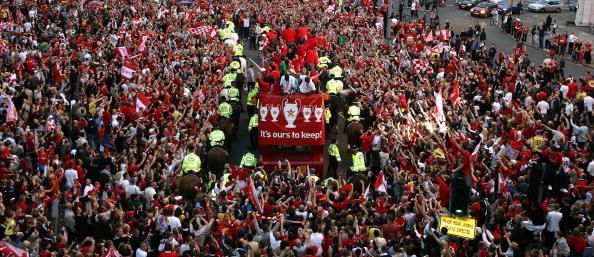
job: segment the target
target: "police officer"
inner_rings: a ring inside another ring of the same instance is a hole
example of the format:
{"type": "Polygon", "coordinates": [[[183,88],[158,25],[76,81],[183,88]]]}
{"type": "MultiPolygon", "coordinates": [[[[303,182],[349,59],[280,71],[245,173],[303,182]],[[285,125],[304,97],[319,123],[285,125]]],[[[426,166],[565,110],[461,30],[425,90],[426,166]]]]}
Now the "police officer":
{"type": "Polygon", "coordinates": [[[244,55],[243,53],[244,47],[242,43],[238,42],[238,44],[233,47],[233,53],[234,51],[233,57],[239,57],[244,55]]]}
{"type": "Polygon", "coordinates": [[[254,149],[255,148],[257,147],[258,129],[258,115],[257,113],[253,115],[252,115],[249,121],[248,128],[249,133],[250,137],[250,143],[254,149]]]}
{"type": "Polygon", "coordinates": [[[233,113],[233,109],[231,105],[227,102],[226,101],[221,103],[220,103],[217,110],[219,115],[219,118],[227,118],[227,119],[231,118],[231,117],[233,113]]]}
{"type": "Polygon", "coordinates": [[[320,57],[318,63],[318,68],[322,69],[323,68],[328,68],[328,67],[331,63],[331,61],[329,57],[324,55],[325,56],[320,57]]]}
{"type": "Polygon", "coordinates": [[[254,115],[258,101],[258,96],[259,86],[257,82],[256,81],[254,88],[253,88],[248,92],[247,97],[247,104],[246,102],[248,114],[250,117],[254,115]]]}
{"type": "Polygon", "coordinates": [[[350,169],[351,173],[351,176],[361,172],[364,172],[366,170],[364,154],[357,148],[356,147],[351,151],[353,152],[352,157],[352,161],[353,163],[350,169]]]}
{"type": "Polygon", "coordinates": [[[224,75],[223,80],[223,88],[229,88],[233,86],[233,84],[236,80],[238,75],[236,71],[236,70],[230,68],[230,72],[224,75]]]}
{"type": "Polygon", "coordinates": [[[347,118],[344,128],[345,133],[348,126],[348,125],[354,122],[358,122],[361,121],[361,110],[357,102],[355,102],[348,108],[347,115],[348,115],[347,118]]]}
{"type": "Polygon", "coordinates": [[[325,117],[324,115],[325,120],[326,132],[327,130],[326,136],[330,136],[328,135],[333,132],[335,121],[333,118],[331,111],[329,107],[329,104],[326,104],[325,111],[325,117]]]}
{"type": "Polygon", "coordinates": [[[343,78],[342,73],[343,75],[343,71],[342,69],[339,65],[335,65],[334,67],[329,70],[330,75],[333,75],[335,79],[341,79],[343,78]]]}
{"type": "Polygon", "coordinates": [[[240,163],[240,167],[251,168],[255,168],[257,164],[257,160],[254,154],[249,152],[245,154],[244,155],[240,163]]]}
{"type": "Polygon", "coordinates": [[[333,139],[332,139],[331,143],[328,147],[328,154],[329,160],[327,172],[327,177],[336,177],[337,175],[337,170],[338,166],[341,161],[341,158],[339,150],[337,144],[337,139],[335,138],[333,139]]]}
{"type": "Polygon", "coordinates": [[[343,87],[343,82],[337,79],[335,79],[335,76],[331,75],[331,79],[326,83],[326,90],[328,94],[333,95],[339,95],[340,91],[342,91],[343,87]]]}
{"type": "Polygon", "coordinates": [[[217,128],[215,128],[209,135],[209,139],[211,148],[218,147],[223,147],[225,143],[225,136],[224,132],[217,128]]]}
{"type": "Polygon", "coordinates": [[[183,175],[192,174],[201,170],[201,161],[199,157],[194,153],[195,149],[195,147],[191,145],[188,148],[189,153],[183,158],[181,169],[182,169],[183,175]]]}
{"type": "Polygon", "coordinates": [[[229,87],[227,91],[227,99],[232,102],[239,104],[241,100],[240,97],[240,92],[238,88],[236,87],[229,87]]]}

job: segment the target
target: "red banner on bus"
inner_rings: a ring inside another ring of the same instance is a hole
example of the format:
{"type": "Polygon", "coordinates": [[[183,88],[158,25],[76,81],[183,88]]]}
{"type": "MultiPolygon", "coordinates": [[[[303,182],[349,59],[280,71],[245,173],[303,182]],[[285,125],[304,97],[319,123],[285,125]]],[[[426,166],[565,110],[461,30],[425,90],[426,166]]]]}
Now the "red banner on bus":
{"type": "Polygon", "coordinates": [[[313,95],[297,95],[291,96],[269,95],[263,95],[260,97],[259,118],[259,144],[268,145],[297,145],[301,146],[312,145],[323,145],[325,136],[325,117],[324,100],[323,95],[319,94],[313,95]]]}

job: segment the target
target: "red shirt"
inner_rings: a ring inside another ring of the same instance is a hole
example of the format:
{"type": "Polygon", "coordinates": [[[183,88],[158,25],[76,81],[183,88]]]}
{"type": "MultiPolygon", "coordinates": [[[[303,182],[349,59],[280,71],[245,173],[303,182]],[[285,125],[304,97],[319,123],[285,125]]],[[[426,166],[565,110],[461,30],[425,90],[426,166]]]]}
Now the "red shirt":
{"type": "Polygon", "coordinates": [[[372,139],[371,135],[364,135],[360,137],[361,147],[361,151],[363,152],[367,152],[371,151],[372,143],[372,139]]]}
{"type": "Polygon", "coordinates": [[[178,256],[177,253],[168,251],[166,251],[161,253],[160,252],[159,257],[176,257],[178,256]]]}
{"type": "Polygon", "coordinates": [[[581,256],[581,255],[584,251],[586,246],[586,242],[583,237],[572,235],[567,238],[567,242],[570,248],[581,256]]]}
{"type": "Polygon", "coordinates": [[[441,202],[442,207],[447,205],[448,201],[449,203],[449,198],[451,191],[451,187],[442,180],[444,179],[438,178],[436,180],[439,186],[439,198],[441,202]]]}

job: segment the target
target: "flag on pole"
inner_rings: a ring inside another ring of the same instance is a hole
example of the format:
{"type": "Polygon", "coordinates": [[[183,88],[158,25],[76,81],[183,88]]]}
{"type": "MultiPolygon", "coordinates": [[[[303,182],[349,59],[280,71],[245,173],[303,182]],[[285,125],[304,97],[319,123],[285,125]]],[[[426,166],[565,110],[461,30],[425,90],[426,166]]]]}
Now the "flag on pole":
{"type": "Polygon", "coordinates": [[[128,56],[130,56],[130,54],[127,47],[116,47],[115,49],[116,55],[122,59],[123,59],[128,56]]]}
{"type": "Polygon", "coordinates": [[[147,109],[150,103],[150,100],[144,95],[145,94],[141,92],[137,94],[136,103],[136,112],[139,113],[140,113],[147,109]]]}
{"type": "Polygon", "coordinates": [[[506,185],[505,184],[505,180],[503,179],[504,177],[501,170],[499,170],[498,175],[498,191],[499,193],[508,192],[508,189],[506,185]]]}
{"type": "Polygon", "coordinates": [[[16,122],[18,119],[18,113],[16,108],[13,102],[9,96],[8,95],[4,95],[4,97],[8,106],[7,111],[6,122],[16,122]]]}
{"type": "Polygon", "coordinates": [[[121,69],[121,75],[126,78],[131,79],[136,71],[136,67],[132,64],[127,62],[125,62],[121,69]]]}
{"type": "Polygon", "coordinates": [[[383,171],[380,171],[374,183],[374,188],[376,192],[382,192],[386,193],[387,191],[386,186],[387,184],[384,176],[383,171]]]}
{"type": "Polygon", "coordinates": [[[447,29],[443,29],[438,32],[438,36],[441,42],[442,41],[449,41],[451,38],[451,31],[447,29]]]}
{"type": "Polygon", "coordinates": [[[477,157],[478,157],[478,153],[480,149],[480,145],[481,146],[483,141],[483,137],[482,134],[479,134],[479,135],[481,139],[474,149],[471,155],[471,159],[472,161],[476,161],[477,157]]]}
{"type": "Polygon", "coordinates": [[[442,91],[438,92],[440,93],[434,92],[435,101],[435,105],[434,116],[436,121],[440,127],[445,125],[445,114],[443,108],[443,100],[441,92],[442,91]]]}

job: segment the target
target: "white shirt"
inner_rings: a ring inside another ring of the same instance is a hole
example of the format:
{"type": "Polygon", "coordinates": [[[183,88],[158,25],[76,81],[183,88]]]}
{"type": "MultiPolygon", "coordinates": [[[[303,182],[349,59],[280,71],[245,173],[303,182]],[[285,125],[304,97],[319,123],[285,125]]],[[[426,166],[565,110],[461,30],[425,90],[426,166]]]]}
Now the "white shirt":
{"type": "Polygon", "coordinates": [[[145,257],[147,256],[147,252],[143,251],[142,249],[138,248],[136,251],[136,257],[145,257]]]}
{"type": "Polygon", "coordinates": [[[166,219],[168,219],[169,225],[170,226],[172,230],[174,230],[182,226],[180,220],[180,219],[174,216],[170,216],[166,219]]]}
{"type": "MultiPolygon", "coordinates": [[[[594,160],[593,160],[588,164],[587,169],[588,173],[592,176],[594,176],[594,160]]],[[[593,232],[594,234],[594,231],[593,232]]]]}
{"type": "Polygon", "coordinates": [[[283,92],[283,93],[288,94],[292,93],[297,89],[297,85],[298,81],[297,80],[295,77],[289,75],[289,79],[287,81],[286,76],[287,75],[283,75],[280,80],[280,85],[283,92]]]}
{"type": "Polygon", "coordinates": [[[73,185],[74,181],[78,179],[78,174],[76,170],[72,169],[66,169],[64,175],[66,179],[66,187],[71,188],[73,185]]]}
{"type": "Polygon", "coordinates": [[[547,114],[549,108],[549,104],[545,101],[540,101],[539,103],[538,101],[537,107],[539,111],[540,114],[545,115],[547,114]]]}
{"type": "Polygon", "coordinates": [[[301,84],[299,86],[299,91],[304,94],[312,92],[316,90],[315,84],[310,80],[308,84],[305,80],[302,80],[301,84]]]}
{"type": "Polygon", "coordinates": [[[139,187],[135,185],[129,185],[125,187],[125,191],[127,196],[133,195],[136,194],[140,194],[140,192],[141,192],[139,187]]]}
{"type": "Polygon", "coordinates": [[[576,36],[573,34],[572,34],[568,36],[568,43],[573,43],[577,40],[577,36],[576,36]]]}
{"type": "Polygon", "coordinates": [[[560,90],[561,91],[564,98],[566,98],[567,94],[569,89],[567,85],[561,85],[560,90]]]}
{"type": "Polygon", "coordinates": [[[324,239],[324,238],[323,234],[319,233],[312,233],[310,236],[308,243],[308,246],[313,246],[313,245],[317,246],[318,251],[317,254],[319,257],[322,253],[322,243],[324,239]]]}
{"type": "Polygon", "coordinates": [[[588,112],[592,112],[593,110],[593,108],[594,98],[593,98],[590,96],[586,96],[584,99],[584,107],[588,112]]]}
{"type": "Polygon", "coordinates": [[[560,212],[556,211],[552,211],[548,213],[546,217],[547,223],[547,225],[546,229],[550,232],[556,232],[560,231],[560,227],[559,225],[563,215],[560,212]]]}

